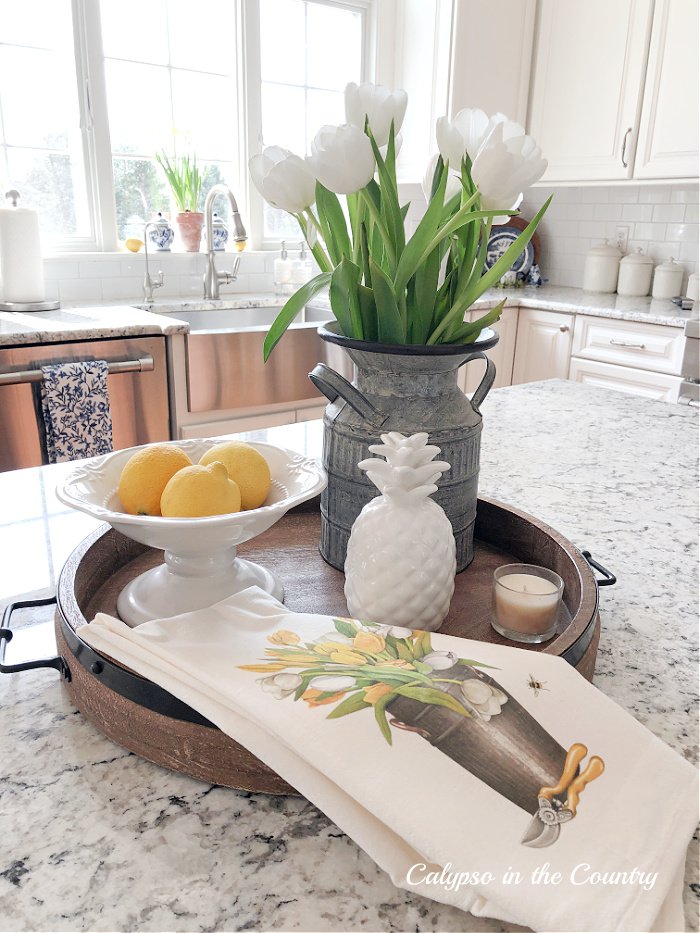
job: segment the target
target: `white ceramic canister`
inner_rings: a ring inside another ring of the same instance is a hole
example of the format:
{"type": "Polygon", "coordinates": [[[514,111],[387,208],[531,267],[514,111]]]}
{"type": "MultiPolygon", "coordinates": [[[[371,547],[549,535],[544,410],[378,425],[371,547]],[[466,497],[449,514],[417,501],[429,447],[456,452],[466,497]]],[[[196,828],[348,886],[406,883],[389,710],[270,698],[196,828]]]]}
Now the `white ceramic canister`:
{"type": "Polygon", "coordinates": [[[689,275],[686,291],[686,297],[694,301],[700,300],[700,275],[697,273],[693,273],[689,275]]]}
{"type": "Polygon", "coordinates": [[[617,285],[621,254],[619,250],[606,239],[603,243],[593,247],[587,252],[584,271],[583,286],[584,291],[599,293],[615,293],[617,285]]]}
{"type": "Polygon", "coordinates": [[[681,295],[681,291],[684,272],[684,266],[671,257],[667,261],[656,266],[654,270],[654,274],[652,290],[652,297],[658,299],[671,299],[681,295]]]}
{"type": "Polygon", "coordinates": [[[622,259],[620,265],[617,289],[617,293],[622,296],[639,297],[648,295],[651,283],[653,267],[653,260],[642,252],[641,247],[637,247],[633,252],[622,259]]]}

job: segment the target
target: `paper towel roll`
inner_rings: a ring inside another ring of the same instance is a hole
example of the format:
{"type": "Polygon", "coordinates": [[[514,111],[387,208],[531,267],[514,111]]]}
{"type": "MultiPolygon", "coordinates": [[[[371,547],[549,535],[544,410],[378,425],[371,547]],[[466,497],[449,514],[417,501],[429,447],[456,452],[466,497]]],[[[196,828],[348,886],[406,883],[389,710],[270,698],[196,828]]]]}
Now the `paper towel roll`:
{"type": "Polygon", "coordinates": [[[10,302],[31,302],[44,300],[45,296],[43,266],[41,251],[38,216],[37,212],[26,208],[13,207],[0,209],[0,291],[2,300],[10,302]]]}

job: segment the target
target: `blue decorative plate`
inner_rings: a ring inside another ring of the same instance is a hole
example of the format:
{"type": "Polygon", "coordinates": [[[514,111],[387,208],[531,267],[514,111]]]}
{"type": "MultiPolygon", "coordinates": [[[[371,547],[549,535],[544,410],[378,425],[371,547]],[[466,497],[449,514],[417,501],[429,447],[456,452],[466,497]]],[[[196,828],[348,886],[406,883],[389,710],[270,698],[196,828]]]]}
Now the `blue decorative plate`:
{"type": "MultiPolygon", "coordinates": [[[[487,268],[491,268],[513,243],[523,231],[519,228],[505,224],[493,228],[489,237],[486,261],[487,268]]],[[[531,239],[526,248],[516,259],[510,269],[524,279],[535,259],[535,247],[531,239]]]]}

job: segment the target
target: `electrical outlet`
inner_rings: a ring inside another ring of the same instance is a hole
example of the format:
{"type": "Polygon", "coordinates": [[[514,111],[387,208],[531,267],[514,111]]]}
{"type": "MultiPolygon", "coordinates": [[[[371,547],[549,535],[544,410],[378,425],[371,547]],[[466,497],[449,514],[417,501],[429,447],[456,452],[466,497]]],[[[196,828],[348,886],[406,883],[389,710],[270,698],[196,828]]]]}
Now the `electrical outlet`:
{"type": "Polygon", "coordinates": [[[626,253],[627,249],[629,234],[629,226],[616,226],[616,246],[622,253],[626,253]]]}

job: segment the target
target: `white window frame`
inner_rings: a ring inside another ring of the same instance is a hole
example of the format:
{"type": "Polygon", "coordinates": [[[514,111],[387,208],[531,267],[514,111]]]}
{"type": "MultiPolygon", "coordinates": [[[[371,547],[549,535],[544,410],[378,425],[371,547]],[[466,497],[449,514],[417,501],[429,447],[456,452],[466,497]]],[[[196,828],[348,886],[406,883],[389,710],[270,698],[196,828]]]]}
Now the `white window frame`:
{"type": "MultiPolygon", "coordinates": [[[[249,246],[255,250],[271,250],[279,248],[279,239],[264,237],[263,199],[250,180],[247,165],[250,158],[261,151],[263,146],[262,129],[260,35],[259,0],[242,0],[241,9],[243,21],[241,31],[245,39],[240,60],[244,66],[239,86],[245,93],[245,104],[242,108],[244,128],[242,135],[246,145],[240,165],[245,168],[243,187],[243,200],[247,204],[249,228],[249,246]]],[[[363,81],[373,79],[377,57],[378,10],[380,3],[376,0],[311,0],[321,5],[361,12],[363,17],[361,76],[363,81]]],[[[388,0],[388,5],[393,8],[395,0],[388,0]]]]}
{"type": "MultiPolygon", "coordinates": [[[[115,253],[118,248],[115,199],[99,4],[98,0],[71,0],[72,7],[75,65],[86,190],[92,231],[88,237],[55,237],[54,248],[57,253],[115,253]]],[[[236,23],[237,97],[240,128],[236,153],[231,154],[238,166],[238,178],[234,192],[247,227],[250,249],[276,249],[279,241],[263,238],[263,200],[251,182],[247,168],[249,158],[262,149],[260,32],[259,0],[236,0],[236,23]]],[[[312,0],[319,4],[362,12],[363,22],[361,80],[378,80],[391,85],[393,77],[393,31],[398,0],[312,0]]],[[[222,102],[222,120],[226,112],[225,102],[222,102]]]]}

